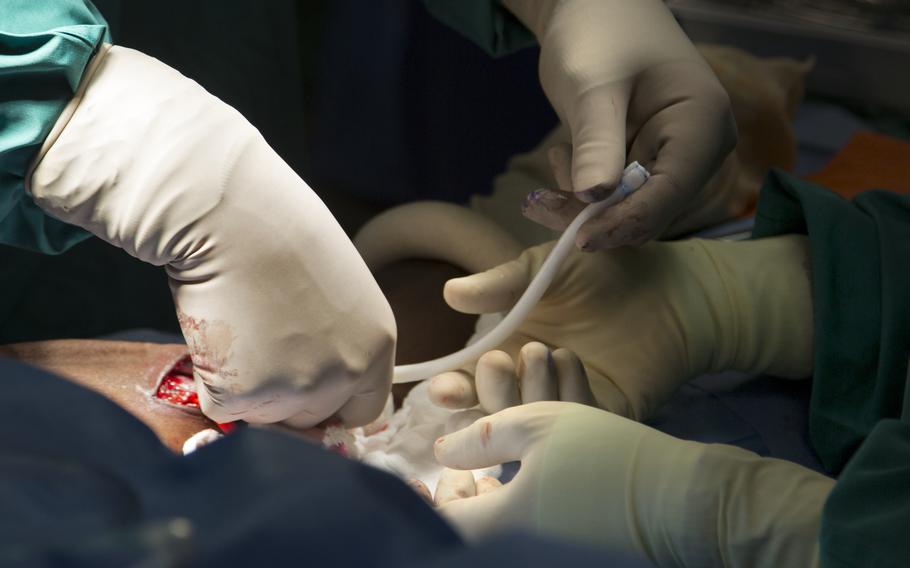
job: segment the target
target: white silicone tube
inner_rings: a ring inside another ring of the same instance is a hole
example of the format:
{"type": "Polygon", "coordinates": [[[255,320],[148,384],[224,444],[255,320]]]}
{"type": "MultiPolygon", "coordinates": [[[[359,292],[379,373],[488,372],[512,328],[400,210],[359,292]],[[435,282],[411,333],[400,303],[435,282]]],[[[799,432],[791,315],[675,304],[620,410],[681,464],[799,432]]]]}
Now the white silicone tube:
{"type": "Polygon", "coordinates": [[[528,287],[518,301],[503,319],[491,330],[477,341],[454,353],[422,363],[395,366],[393,382],[397,384],[419,381],[447,371],[455,370],[502,344],[517,328],[548,288],[560,267],[574,246],[575,238],[580,227],[596,214],[620,202],[643,185],[650,175],[646,169],[637,162],[632,162],[624,171],[619,187],[606,199],[589,205],[583,209],[562,234],[528,287]]]}

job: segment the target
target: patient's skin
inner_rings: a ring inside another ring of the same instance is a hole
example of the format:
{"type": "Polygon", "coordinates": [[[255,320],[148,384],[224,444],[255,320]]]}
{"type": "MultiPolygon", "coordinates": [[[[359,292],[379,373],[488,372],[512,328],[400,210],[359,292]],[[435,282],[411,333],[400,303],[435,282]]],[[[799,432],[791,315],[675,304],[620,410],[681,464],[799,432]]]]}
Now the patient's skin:
{"type": "Polygon", "coordinates": [[[185,440],[198,431],[217,426],[198,411],[181,409],[155,400],[152,395],[160,379],[173,365],[187,354],[186,346],[98,340],[74,340],[66,339],[0,346],[0,355],[20,360],[52,372],[97,392],[118,404],[152,429],[165,446],[179,453],[185,440]]]}
{"type": "MultiPolygon", "coordinates": [[[[198,408],[177,406],[157,399],[153,396],[162,377],[187,355],[187,348],[181,344],[158,344],[101,340],[66,339],[14,344],[0,346],[0,355],[16,359],[47,370],[97,392],[116,403],[148,426],[169,449],[181,454],[184,442],[195,433],[207,429],[218,429],[217,424],[205,417],[198,408]]],[[[321,427],[293,433],[317,442],[321,441],[324,431],[321,427]]]]}
{"type": "MultiPolygon", "coordinates": [[[[116,403],[148,426],[169,449],[180,453],[187,438],[199,431],[218,426],[194,408],[179,408],[154,399],[153,394],[164,374],[188,353],[184,345],[143,343],[99,340],[63,339],[0,346],[0,355],[19,360],[47,370],[95,391],[116,403]]],[[[393,264],[376,275],[395,312],[399,330],[397,363],[412,363],[439,356],[462,347],[473,330],[474,317],[456,313],[447,307],[442,299],[442,286],[447,279],[465,274],[450,265],[433,261],[414,260],[393,264]]],[[[317,428],[296,433],[317,441],[322,439],[323,429],[317,428]]],[[[397,385],[395,398],[400,400],[412,385],[397,385]]]]}

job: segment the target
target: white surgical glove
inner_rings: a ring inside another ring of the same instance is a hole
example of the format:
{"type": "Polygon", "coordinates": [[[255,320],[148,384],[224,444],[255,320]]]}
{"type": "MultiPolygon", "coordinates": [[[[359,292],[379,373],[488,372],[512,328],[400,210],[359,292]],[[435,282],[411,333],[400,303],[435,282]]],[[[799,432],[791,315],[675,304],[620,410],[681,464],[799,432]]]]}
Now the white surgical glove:
{"type": "MultiPolygon", "coordinates": [[[[786,236],[745,242],[690,240],[589,253],[571,252],[548,290],[518,329],[499,349],[516,359],[522,346],[535,341],[572,351],[580,357],[598,407],[639,420],[647,418],[687,380],[704,373],[731,370],[768,373],[787,378],[803,378],[812,375],[812,307],[808,273],[808,247],[804,236],[786,236]]],[[[444,290],[446,301],[456,310],[472,314],[507,311],[525,289],[552,247],[550,243],[527,249],[518,259],[472,276],[450,280],[444,290]]],[[[477,382],[472,368],[434,376],[430,391],[432,401],[449,408],[467,408],[479,402],[491,412],[515,404],[514,388],[502,386],[509,382],[504,371],[494,381],[481,375],[497,375],[486,365],[477,367],[477,382]]],[[[502,369],[509,367],[500,355],[493,354],[502,369]]],[[[522,402],[543,399],[538,395],[522,402]]],[[[587,400],[566,398],[577,403],[587,400]]]]}
{"type": "MultiPolygon", "coordinates": [[[[661,234],[695,200],[709,178],[736,144],[736,130],[727,93],[661,0],[504,0],[504,4],[536,35],[541,47],[539,69],[542,88],[571,136],[571,143],[553,147],[550,157],[559,189],[591,202],[608,196],[619,182],[624,166],[633,159],[646,166],[653,176],[636,194],[587,222],[578,233],[576,245],[587,250],[642,243],[661,234]]],[[[556,230],[563,230],[585,204],[560,192],[535,192],[526,202],[525,215],[556,230]]]]}
{"type": "Polygon", "coordinates": [[[822,507],[835,481],[790,462],[768,458],[731,446],[683,441],[608,412],[570,403],[544,402],[510,408],[437,440],[434,450],[439,461],[450,468],[462,470],[521,460],[520,469],[513,480],[499,488],[486,480],[481,491],[470,474],[446,473],[440,481],[436,499],[442,513],[470,541],[503,531],[521,529],[606,547],[619,552],[641,555],[659,566],[746,566],[750,567],[813,566],[819,564],[817,539],[822,507]]]}
{"type": "Polygon", "coordinates": [[[350,425],[365,424],[381,412],[390,388],[396,330],[390,308],[356,250],[323,203],[238,112],[160,61],[126,48],[105,46],[93,59],[76,96],[46,141],[30,179],[29,191],[41,208],[62,220],[80,226],[146,262],[166,266],[181,326],[193,359],[202,411],[215,421],[279,422],[303,429],[336,414],[350,425]]]}

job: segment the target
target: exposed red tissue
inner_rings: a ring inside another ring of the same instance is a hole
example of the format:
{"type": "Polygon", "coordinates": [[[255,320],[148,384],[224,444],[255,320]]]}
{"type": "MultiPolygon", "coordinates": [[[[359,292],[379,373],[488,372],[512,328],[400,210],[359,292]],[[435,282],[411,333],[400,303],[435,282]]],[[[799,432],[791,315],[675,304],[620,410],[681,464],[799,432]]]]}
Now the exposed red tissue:
{"type": "Polygon", "coordinates": [[[191,358],[187,356],[177,362],[162,378],[155,393],[157,399],[180,406],[199,408],[199,402],[196,390],[191,358]]]}
{"type": "Polygon", "coordinates": [[[337,442],[327,446],[324,446],[330,451],[339,454],[342,456],[347,457],[349,454],[348,449],[345,443],[341,442],[337,442]]]}

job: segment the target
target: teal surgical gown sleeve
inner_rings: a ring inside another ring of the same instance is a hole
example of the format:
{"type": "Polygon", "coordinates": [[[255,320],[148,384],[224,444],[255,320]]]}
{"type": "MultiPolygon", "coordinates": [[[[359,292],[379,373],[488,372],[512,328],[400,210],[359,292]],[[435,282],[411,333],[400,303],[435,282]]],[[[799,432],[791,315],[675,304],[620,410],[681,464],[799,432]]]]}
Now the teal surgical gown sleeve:
{"type": "Polygon", "coordinates": [[[875,426],[857,452],[848,463],[828,498],[824,508],[820,538],[823,566],[841,568],[864,566],[894,568],[910,566],[910,443],[910,417],[906,408],[902,419],[884,419],[875,426]]]}
{"type": "Polygon", "coordinates": [[[87,0],[4,0],[0,5],[0,243],[47,253],[59,253],[90,235],[84,231],[46,215],[25,192],[25,177],[30,164],[58,118],[74,94],[87,64],[101,43],[110,41],[107,24],[94,6],[87,0]]]}
{"type": "Polygon", "coordinates": [[[813,387],[810,406],[810,438],[823,463],[832,474],[841,474],[823,510],[820,544],[823,566],[910,566],[910,428],[910,384],[907,377],[910,354],[910,196],[870,190],[848,201],[825,189],[779,172],[773,172],[766,180],[759,201],[754,238],[790,233],[808,234],[810,243],[815,339],[813,387]]]}
{"type": "Polygon", "coordinates": [[[492,55],[499,56],[508,54],[535,43],[534,35],[526,28],[497,0],[424,0],[425,7],[436,19],[457,31],[492,55]]]}

